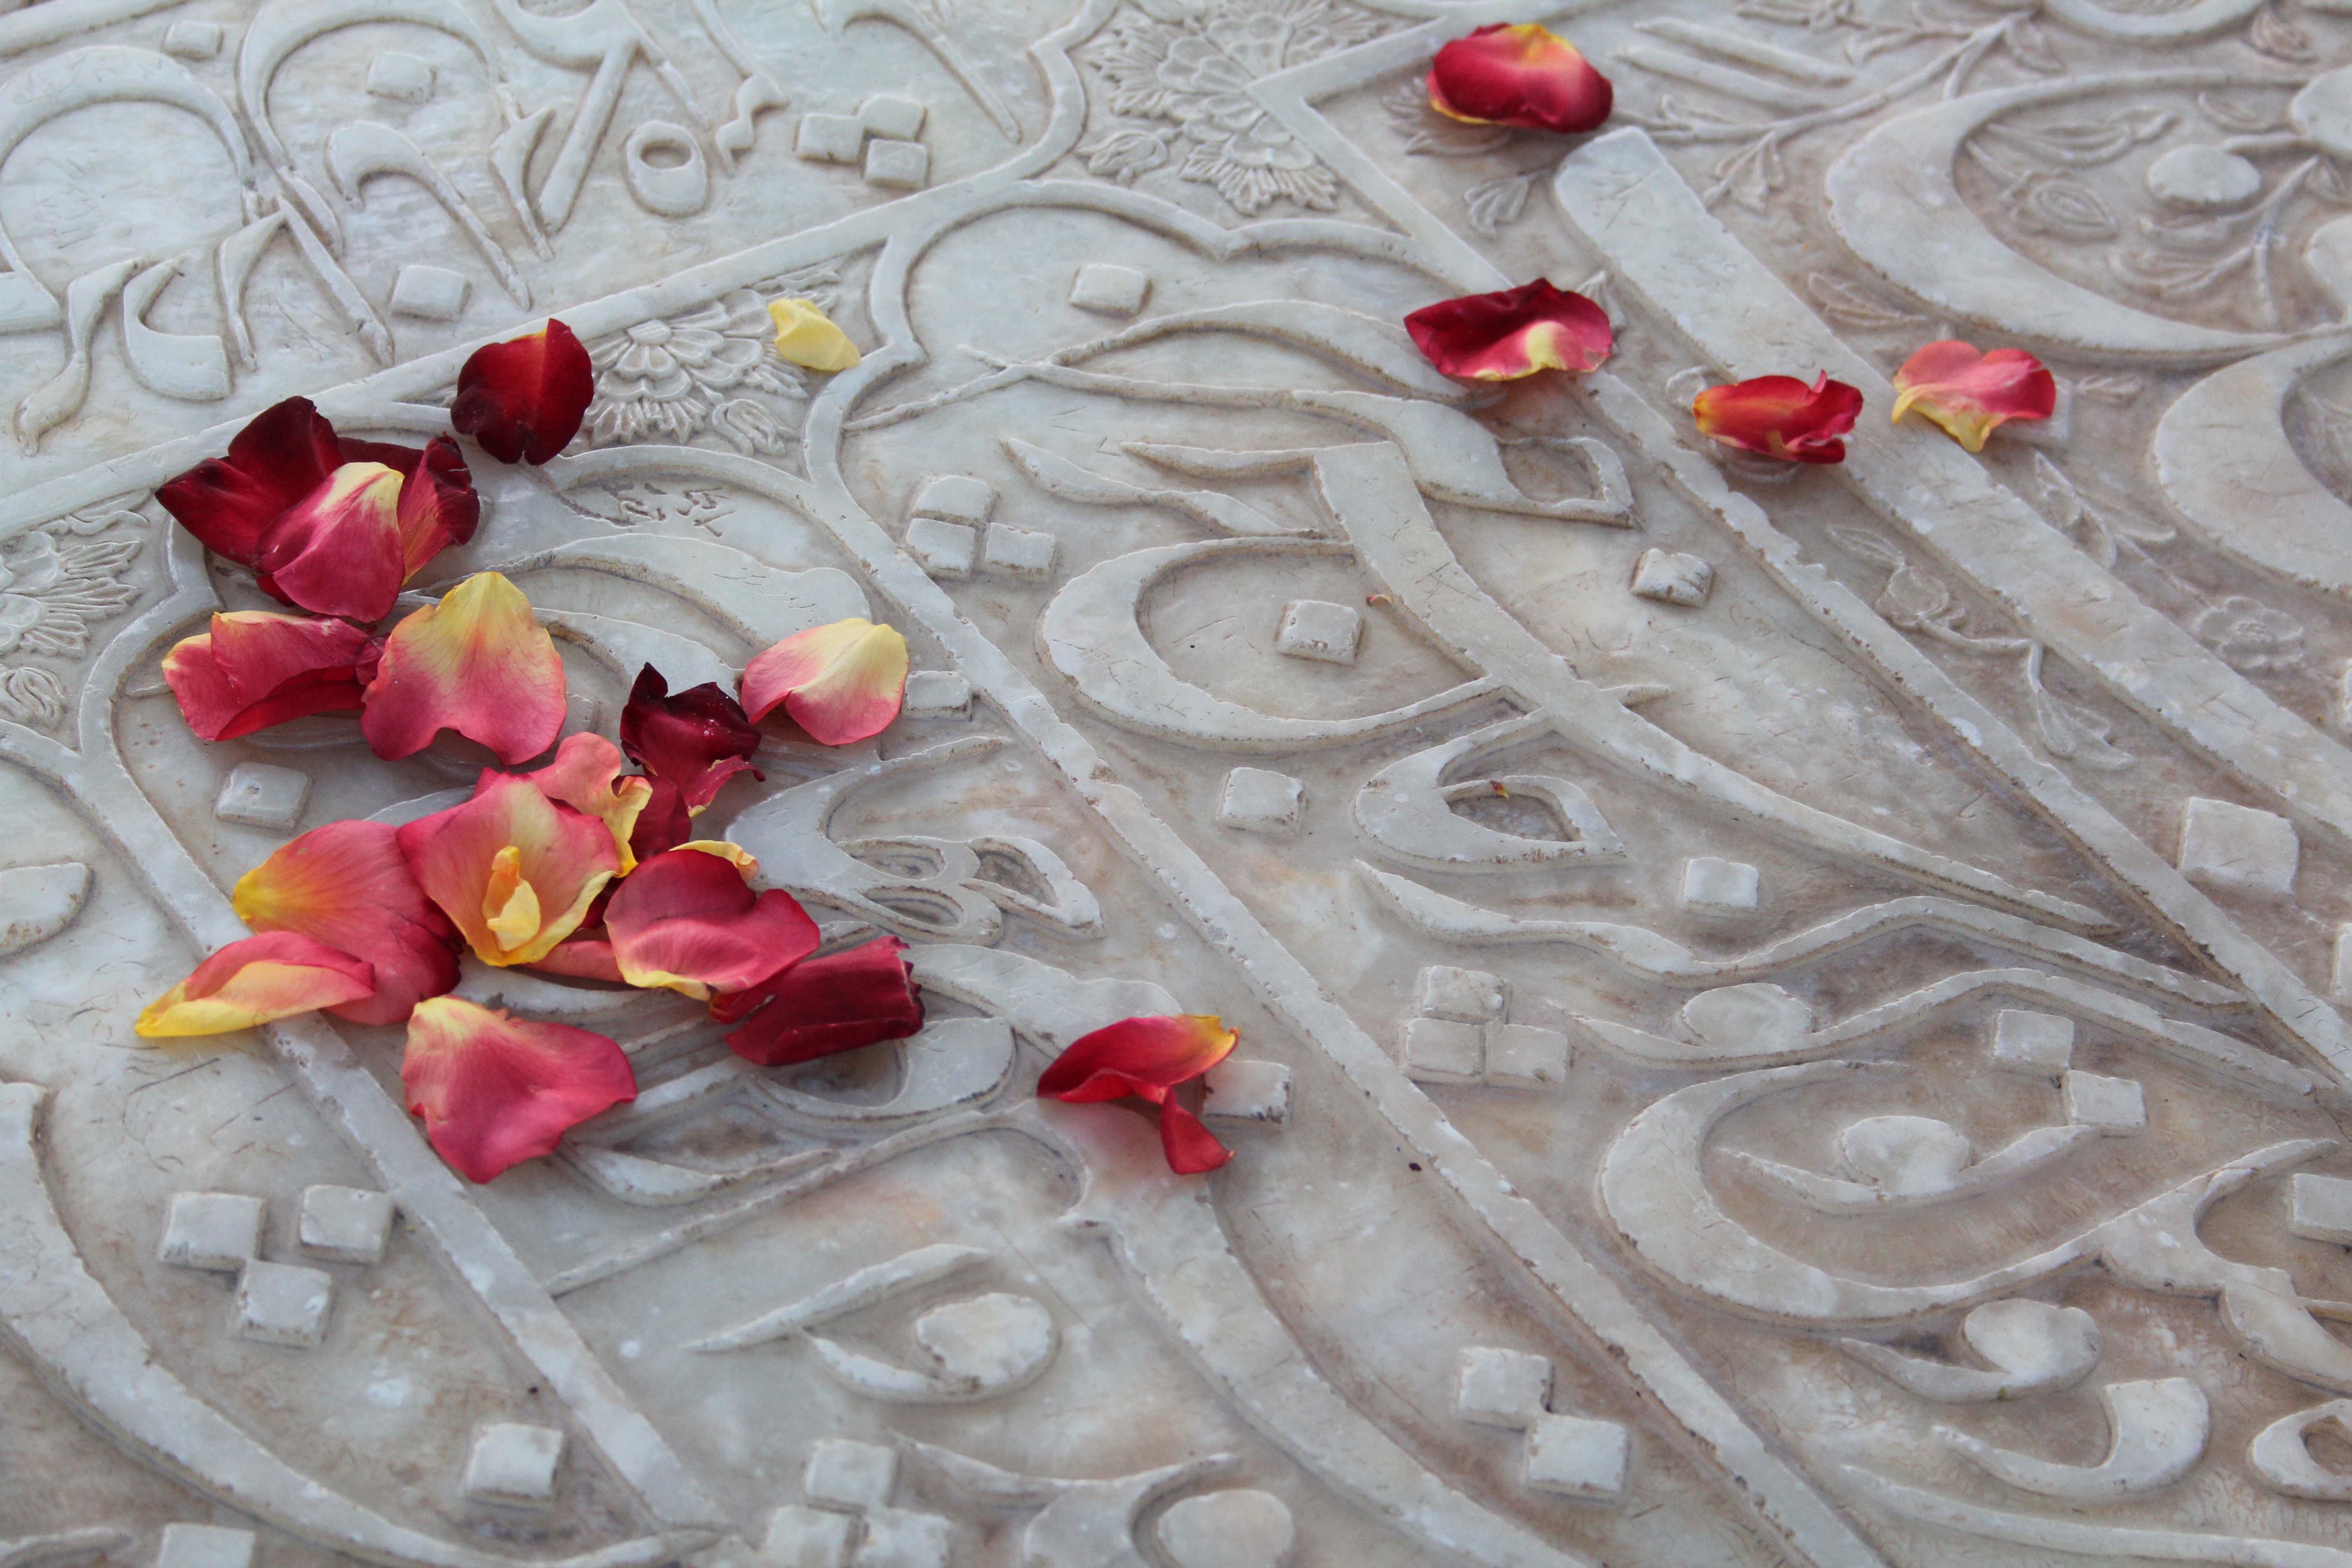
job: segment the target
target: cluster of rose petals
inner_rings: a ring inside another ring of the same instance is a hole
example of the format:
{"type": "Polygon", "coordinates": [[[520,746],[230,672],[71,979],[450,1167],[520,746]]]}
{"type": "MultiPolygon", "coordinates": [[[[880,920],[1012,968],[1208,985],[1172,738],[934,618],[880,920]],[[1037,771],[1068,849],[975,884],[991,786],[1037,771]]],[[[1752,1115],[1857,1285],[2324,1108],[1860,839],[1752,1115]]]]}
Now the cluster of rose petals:
{"type": "Polygon", "coordinates": [[[588,352],[569,327],[552,319],[541,331],[479,349],[463,365],[451,407],[451,424],[504,463],[545,464],[575,437],[594,393],[594,372],[588,352]]]}
{"type": "Polygon", "coordinates": [[[1404,319],[1405,329],[1424,355],[1442,373],[1460,378],[1489,381],[1519,379],[1547,369],[1588,372],[1600,368],[1613,351],[1613,331],[1606,313],[1590,299],[1539,279],[1515,289],[1450,299],[1416,310],[1404,319]]]}
{"type": "Polygon", "coordinates": [[[310,401],[297,396],[265,410],[237,433],[224,458],[206,460],[159,488],[158,501],[213,552],[254,571],[261,587],[280,601],[314,613],[371,623],[390,614],[402,585],[441,550],[470,541],[480,515],[469,472],[453,440],[441,436],[421,449],[341,438],[310,401]]]}
{"type": "Polygon", "coordinates": [[[1039,1095],[1068,1103],[1092,1103],[1135,1096],[1156,1107],[1164,1155],[1171,1170],[1185,1175],[1220,1168],[1232,1154],[1173,1094],[1177,1087],[1203,1076],[1229,1055],[1239,1037],[1213,1016],[1183,1015],[1131,1017],[1086,1035],[1071,1044],[1039,1077],[1039,1095]]]}
{"type": "Polygon", "coordinates": [[[907,640],[895,628],[854,617],[790,636],[755,657],[745,669],[741,686],[742,707],[754,723],[778,708],[813,739],[825,745],[845,745],[877,735],[896,718],[903,703],[909,662],[907,640]]]}
{"type": "Polygon", "coordinates": [[[1863,403],[1858,388],[1829,379],[1824,372],[1811,384],[1792,376],[1770,375],[1705,389],[1695,397],[1692,409],[1701,433],[1725,446],[1790,461],[1816,464],[1838,463],[1846,456],[1843,437],[1852,431],[1863,403]]]}
{"type": "Polygon", "coordinates": [[[1458,121],[1573,133],[1592,130],[1609,118],[1614,98],[1612,84],[1571,44],[1538,24],[1493,24],[1441,47],[1426,80],[1431,107],[1458,121]]]}
{"type": "Polygon", "coordinates": [[[2057,384],[2038,358],[2022,350],[2005,348],[1981,353],[1966,342],[1948,340],[1929,343],[1916,352],[1892,379],[1898,395],[1891,417],[1896,423],[1914,407],[1972,452],[1980,451],[1992,429],[2010,419],[2045,419],[2055,410],[2057,384]]]}

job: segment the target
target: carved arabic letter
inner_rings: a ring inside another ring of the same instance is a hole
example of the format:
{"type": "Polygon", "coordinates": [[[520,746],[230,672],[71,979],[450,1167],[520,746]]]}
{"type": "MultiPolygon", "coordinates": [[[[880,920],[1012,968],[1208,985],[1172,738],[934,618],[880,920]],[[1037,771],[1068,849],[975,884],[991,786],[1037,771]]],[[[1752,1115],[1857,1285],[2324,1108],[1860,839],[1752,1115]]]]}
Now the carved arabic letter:
{"type": "Polygon", "coordinates": [[[159,294],[182,271],[183,260],[172,258],[151,267],[126,284],[122,290],[121,321],[125,356],[140,382],[159,395],[186,401],[215,401],[227,396],[232,386],[227,351],[218,334],[170,334],[147,326],[142,318],[159,294]]]}
{"type": "Polygon", "coordinates": [[[2250,1444],[2247,1453],[2248,1465],[2273,1489],[2287,1496],[2332,1502],[2352,1501],[2352,1476],[2324,1468],[2309,1452],[2306,1437],[2314,1427],[2333,1423],[2340,1437],[2352,1438],[2352,1400],[2340,1399],[2284,1415],[2263,1428],[2250,1444]]]}
{"type": "Polygon", "coordinates": [[[1914,1394],[1940,1402],[1976,1402],[2014,1399],[2070,1387],[2089,1373],[2102,1352],[2102,1336],[2095,1319],[2081,1309],[2054,1307],[2031,1299],[2012,1298],[1986,1303],[1971,1310],[1962,1321],[1961,1339],[1990,1366],[1980,1368],[1921,1358],[1866,1341],[1839,1340],[1839,1349],[1914,1394]]]}
{"type": "Polygon", "coordinates": [[[1547,775],[1515,774],[1500,780],[1474,779],[1447,784],[1444,774],[1489,751],[1549,733],[1549,725],[1540,719],[1522,719],[1490,726],[1405,757],[1380,771],[1357,792],[1351,807],[1358,829],[1393,861],[1423,869],[1449,871],[1502,871],[1559,864],[1610,864],[1625,859],[1624,844],[1582,788],[1570,781],[1547,775]],[[1513,796],[1530,796],[1549,807],[1577,836],[1570,839],[1536,839],[1501,831],[1453,812],[1452,802],[1490,792],[1496,782],[1513,796]]]}
{"type": "Polygon", "coordinates": [[[22,951],[57,935],[70,923],[85,903],[91,879],[88,866],[79,861],[0,869],[0,957],[22,951]]]}
{"type": "Polygon", "coordinates": [[[2157,1490],[2184,1477],[2201,1457],[2210,1430],[2208,1399],[2196,1383],[2184,1377],[2105,1384],[2096,1390],[2109,1419],[2109,1452],[2098,1465],[2087,1467],[2054,1463],[1996,1447],[1954,1428],[1937,1427],[1937,1435],[1946,1444],[1999,1479],[2018,1489],[2076,1502],[2108,1501],[2157,1490]]]}

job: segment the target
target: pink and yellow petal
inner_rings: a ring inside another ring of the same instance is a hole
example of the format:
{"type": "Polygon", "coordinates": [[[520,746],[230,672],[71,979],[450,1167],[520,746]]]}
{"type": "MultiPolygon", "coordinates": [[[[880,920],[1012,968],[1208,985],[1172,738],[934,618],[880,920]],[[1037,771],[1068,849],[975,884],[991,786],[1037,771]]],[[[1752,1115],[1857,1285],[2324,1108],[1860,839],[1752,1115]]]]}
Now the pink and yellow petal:
{"type": "Polygon", "coordinates": [[[256,565],[263,589],[286,601],[316,613],[371,623],[391,613],[405,574],[398,512],[403,482],[397,470],[377,462],[344,463],[310,494],[282,513],[264,534],[256,565]]]}
{"type": "Polygon", "coordinates": [[[902,707],[909,660],[906,638],[894,628],[855,617],[793,635],[756,656],[746,668],[742,683],[743,707],[754,723],[781,705],[789,718],[820,743],[838,746],[870,738],[888,726],[902,707]]]}
{"type": "Polygon", "coordinates": [[[468,577],[442,598],[403,619],[387,638],[376,676],[366,690],[362,730],[378,756],[395,760],[423,750],[445,727],[482,743],[510,766],[538,754],[555,742],[564,717],[565,679],[561,658],[524,595],[502,574],[488,571],[468,577]]]}
{"type": "Polygon", "coordinates": [[[551,1153],[569,1129],[636,1095],[635,1075],[625,1054],[607,1037],[562,1025],[526,1021],[449,995],[420,1002],[411,1019],[401,1072],[410,1110],[425,1118],[428,1137],[444,1159],[472,1182],[487,1182],[521,1161],[551,1153]]]}
{"type": "Polygon", "coordinates": [[[755,894],[732,858],[684,846],[649,859],[622,883],[606,908],[604,924],[621,975],[633,985],[667,987],[697,999],[754,987],[814,952],[819,939],[816,924],[789,894],[775,889],[755,894]]]}
{"type": "Polygon", "coordinates": [[[1592,300],[1539,279],[1518,288],[1444,300],[1411,313],[1403,322],[1416,344],[1437,369],[1455,377],[1482,380],[1517,379],[1549,368],[1588,373],[1606,362],[1613,349],[1613,331],[1605,313],[1592,300]]]}
{"type": "Polygon", "coordinates": [[[576,931],[620,865],[613,836],[602,821],[548,799],[528,777],[486,773],[472,801],[395,828],[400,849],[423,891],[446,913],[479,959],[499,967],[535,963],[576,931]]]}
{"type": "Polygon", "coordinates": [[[1431,106],[1448,117],[1467,121],[1572,133],[1594,129],[1607,119],[1614,103],[1612,84],[1571,44],[1538,24],[1495,24],[1446,44],[1437,54],[1426,82],[1431,106]]]}
{"type": "Polygon", "coordinates": [[[361,1024],[383,1025],[403,1022],[418,999],[447,992],[457,982],[456,932],[448,919],[425,896],[399,847],[395,827],[362,819],[329,823],[288,843],[239,879],[232,892],[232,908],[254,931],[294,932],[365,960],[373,966],[376,983],[371,995],[332,1007],[337,1016],[361,1024]]]}
{"type": "Polygon", "coordinates": [[[1991,430],[2011,419],[2045,419],[2055,410],[2055,380],[2035,356],[2018,349],[1999,349],[1981,353],[1965,342],[1948,340],[1926,345],[1912,356],[1893,379],[1898,394],[1891,417],[1897,422],[1913,406],[1972,452],[1980,451],[1991,430]]]}
{"type": "Polygon", "coordinates": [[[292,931],[274,931],[243,939],[212,954],[185,979],[142,1013],[134,1029],[144,1037],[176,1037],[223,1033],[363,998],[372,994],[375,984],[373,967],[362,960],[292,931]]]}
{"type": "Polygon", "coordinates": [[[549,764],[526,776],[548,797],[603,821],[613,835],[623,876],[634,869],[637,858],[629,847],[640,816],[654,794],[651,781],[638,776],[620,776],[626,761],[618,748],[600,735],[583,731],[566,738],[549,764]]]}

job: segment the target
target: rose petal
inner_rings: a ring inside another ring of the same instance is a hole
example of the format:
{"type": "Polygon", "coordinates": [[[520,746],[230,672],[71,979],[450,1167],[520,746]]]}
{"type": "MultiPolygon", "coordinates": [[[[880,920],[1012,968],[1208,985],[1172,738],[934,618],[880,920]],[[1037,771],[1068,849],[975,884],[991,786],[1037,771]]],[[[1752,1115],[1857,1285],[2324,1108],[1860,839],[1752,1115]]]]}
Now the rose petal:
{"type": "Polygon", "coordinates": [[[1863,403],[1858,388],[1829,380],[1824,372],[1810,385],[1794,377],[1773,375],[1705,389],[1694,399],[1693,411],[1701,433],[1725,445],[1791,461],[1823,464],[1842,461],[1846,450],[1840,437],[1852,430],[1863,403]]]}
{"type": "Polygon", "coordinates": [[[739,1056],[764,1067],[786,1066],[918,1033],[923,1025],[924,1009],[898,939],[884,938],[839,953],[794,964],[752,991],[715,998],[712,1012],[722,1023],[749,1019],[727,1036],[727,1043],[739,1056]]]}
{"type": "Polygon", "coordinates": [[[256,611],[215,613],[207,633],[181,640],[163,658],[163,672],[192,731],[207,742],[231,739],[313,712],[358,709],[362,699],[356,664],[370,639],[364,631],[339,619],[311,619],[256,611]]]}
{"type": "Polygon", "coordinates": [[[777,889],[754,894],[738,866],[726,858],[683,847],[651,858],[624,881],[605,910],[605,925],[623,979],[640,987],[665,986],[700,1000],[715,990],[731,992],[752,988],[813,952],[820,941],[816,925],[791,895],[777,889]]]}
{"type": "Polygon", "coordinates": [[[776,328],[775,349],[780,356],[794,363],[824,373],[835,373],[856,367],[861,361],[861,353],[846,334],[810,300],[788,299],[772,301],[768,308],[776,328]]]}
{"type": "Polygon", "coordinates": [[[143,1011],[135,1025],[136,1033],[148,1038],[199,1036],[226,1032],[365,997],[375,985],[373,967],[362,960],[293,932],[275,931],[231,942],[209,957],[184,980],[143,1011]]]}
{"type": "Polygon", "coordinates": [[[413,469],[404,475],[398,516],[404,562],[404,583],[412,577],[445,548],[469,542],[479,520],[479,500],[462,453],[454,439],[444,435],[428,443],[413,469]]]}
{"type": "Polygon", "coordinates": [[[488,1182],[520,1162],[553,1152],[565,1131],[617,1104],[635,1100],[637,1086],[627,1056],[607,1037],[562,1025],[526,1021],[450,995],[420,1003],[410,1023],[401,1071],[410,1110],[424,1116],[429,1139],[444,1159],[472,1182],[488,1182]]]}
{"type": "Polygon", "coordinates": [[[165,483],[156,492],[158,502],[214,552],[250,568],[257,563],[263,535],[283,512],[317,489],[345,460],[331,426],[307,398],[295,396],[257,414],[233,439],[225,458],[207,459],[165,483]]]}
{"type": "Polygon", "coordinates": [[[534,963],[581,926],[599,893],[618,870],[618,853],[611,832],[601,820],[551,801],[526,776],[485,772],[472,801],[395,828],[400,849],[423,891],[447,915],[478,958],[499,966],[534,963]]]}
{"type": "Polygon", "coordinates": [[[1480,380],[1513,380],[1546,369],[1590,372],[1603,363],[1613,351],[1613,331],[1605,312],[1590,299],[1539,279],[1515,289],[1448,300],[1415,311],[1404,318],[1405,329],[1433,364],[1448,375],[1480,380]]]}
{"type": "Polygon", "coordinates": [[[2040,419],[2049,417],[2057,405],[2054,378],[2035,356],[2022,350],[2002,348],[1981,353],[1966,342],[1948,340],[1927,344],[1912,355],[1893,379],[1899,395],[1891,416],[1895,423],[1913,406],[1973,453],[1981,450],[1990,431],[2009,419],[2040,419]]]}
{"type": "Polygon", "coordinates": [[[337,1016],[364,1025],[402,1023],[419,998],[447,993],[457,982],[457,935],[446,916],[428,900],[412,874],[392,826],[362,820],[331,822],[293,839],[240,879],[232,893],[235,912],[257,932],[295,932],[371,963],[376,978],[371,995],[331,1008],[337,1016]]]}
{"type": "Polygon", "coordinates": [[[586,350],[564,322],[551,319],[542,331],[480,348],[461,367],[450,423],[459,433],[472,436],[485,450],[504,462],[542,464],[558,455],[578,432],[594,390],[594,371],[586,350]]]}
{"type": "Polygon", "coordinates": [[[362,730],[379,757],[404,758],[427,746],[445,727],[482,743],[510,765],[535,756],[555,742],[564,718],[565,681],[560,657],[521,592],[501,574],[487,571],[467,578],[438,602],[408,615],[387,637],[377,675],[366,689],[362,730]]]}
{"type": "Polygon", "coordinates": [[[344,463],[313,491],[281,514],[264,534],[257,563],[261,586],[277,597],[317,613],[372,623],[390,614],[404,577],[404,547],[398,515],[403,482],[397,470],[379,463],[344,463]]]}
{"type": "Polygon", "coordinates": [[[898,715],[909,665],[905,637],[892,627],[854,617],[790,636],[754,658],[745,670],[742,685],[743,708],[755,723],[778,706],[812,738],[827,746],[847,744],[878,734],[898,715]]]}
{"type": "Polygon", "coordinates": [[[1164,1156],[1171,1171],[1180,1174],[1198,1174],[1219,1169],[1232,1158],[1232,1151],[1223,1145],[1190,1110],[1171,1097],[1159,1104],[1158,1115],[1164,1156]]]}
{"type": "Polygon", "coordinates": [[[1174,1086],[1202,1076],[1231,1052],[1239,1037],[1215,1016],[1149,1016],[1131,1017],[1086,1035],[1071,1044],[1040,1076],[1037,1091],[1044,1097],[1076,1103],[1105,1100],[1132,1094],[1157,1100],[1174,1086]]]}
{"type": "Polygon", "coordinates": [[[527,775],[550,798],[604,821],[614,838],[623,876],[630,872],[638,861],[630,846],[640,815],[653,795],[652,782],[638,776],[619,777],[625,760],[618,748],[600,735],[583,731],[566,738],[551,763],[527,775]]]}
{"type": "Polygon", "coordinates": [[[626,984],[614,956],[611,942],[600,934],[594,937],[576,936],[559,944],[530,967],[536,971],[619,984],[626,984]]]}
{"type": "Polygon", "coordinates": [[[1439,50],[1426,82],[1431,103],[1438,111],[1456,120],[1570,133],[1591,130],[1607,120],[1614,100],[1612,84],[1569,42],[1537,24],[1496,24],[1480,27],[1467,37],[1452,41],[1439,50]]]}
{"type": "Polygon", "coordinates": [[[651,780],[651,791],[633,829],[629,848],[638,863],[687,842],[692,832],[692,816],[680,791],[671,780],[657,778],[651,780]]]}
{"type": "Polygon", "coordinates": [[[670,695],[664,677],[649,664],[638,674],[619,722],[620,742],[629,756],[654,775],[675,781],[691,812],[707,805],[723,784],[737,772],[751,771],[755,779],[764,779],[750,763],[761,737],[736,699],[712,681],[670,695]]]}

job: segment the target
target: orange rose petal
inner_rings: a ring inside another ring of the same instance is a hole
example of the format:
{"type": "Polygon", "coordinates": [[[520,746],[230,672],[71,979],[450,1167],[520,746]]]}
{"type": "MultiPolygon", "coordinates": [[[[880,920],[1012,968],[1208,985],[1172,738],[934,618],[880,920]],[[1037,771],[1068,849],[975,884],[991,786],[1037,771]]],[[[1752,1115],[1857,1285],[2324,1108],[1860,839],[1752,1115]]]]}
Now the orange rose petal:
{"type": "Polygon", "coordinates": [[[623,876],[630,872],[638,861],[630,846],[640,816],[653,794],[652,781],[634,775],[619,776],[627,761],[617,747],[602,736],[584,731],[566,738],[549,764],[526,775],[548,797],[603,821],[613,835],[623,876]]]}
{"type": "Polygon", "coordinates": [[[1599,368],[1613,352],[1613,331],[1604,311],[1590,299],[1539,279],[1515,289],[1451,299],[1415,311],[1403,320],[1409,334],[1433,365],[1447,375],[1479,380],[1515,380],[1546,369],[1588,372],[1599,368]]]}
{"type": "Polygon", "coordinates": [[[1822,464],[1842,462],[1846,451],[1841,437],[1851,431],[1863,405],[1859,390],[1848,384],[1829,380],[1824,372],[1811,385],[1795,377],[1773,375],[1705,389],[1695,397],[1692,409],[1700,432],[1721,444],[1791,461],[1822,464]]]}
{"type": "Polygon", "coordinates": [[[1607,120],[1614,100],[1612,85],[1568,41],[1536,24],[1495,24],[1446,44],[1436,56],[1426,83],[1432,108],[1455,120],[1571,133],[1591,130],[1607,120]]]}
{"type": "Polygon", "coordinates": [[[450,423],[459,433],[472,436],[485,450],[504,462],[542,464],[558,455],[577,433],[594,391],[594,372],[586,350],[566,324],[551,319],[541,331],[478,349],[461,368],[450,423]]]}
{"type": "Polygon", "coordinates": [[[249,567],[257,564],[264,535],[282,513],[319,488],[336,468],[351,459],[341,451],[333,427],[306,397],[281,401],[256,416],[232,438],[226,458],[206,460],[165,483],[156,492],[158,501],[199,541],[221,556],[249,567]]]}
{"type": "Polygon", "coordinates": [[[668,692],[666,679],[649,664],[638,673],[619,723],[620,744],[651,774],[676,782],[690,812],[702,809],[733,773],[749,770],[756,780],[763,778],[749,761],[761,742],[761,735],[735,698],[710,682],[674,694],[668,692]]]}
{"type": "Polygon", "coordinates": [[[364,631],[340,619],[296,617],[255,610],[214,614],[208,633],[181,640],[163,658],[163,672],[192,731],[206,741],[228,740],[318,711],[358,710],[362,697],[357,666],[370,639],[364,631]]]}
{"type": "Polygon", "coordinates": [[[854,617],[790,636],[754,658],[745,670],[742,685],[743,708],[754,723],[782,704],[787,716],[821,744],[846,745],[878,734],[898,715],[909,667],[906,638],[894,628],[854,617]]]}
{"type": "Polygon", "coordinates": [[[712,1012],[722,1022],[746,1021],[725,1037],[736,1055],[765,1067],[788,1066],[879,1042],[913,1037],[922,1026],[925,1010],[898,939],[886,937],[827,957],[798,963],[751,991],[714,997],[712,1012]]]}
{"type": "Polygon", "coordinates": [[[378,756],[396,760],[423,750],[445,727],[482,743],[510,766],[538,754],[556,741],[564,718],[565,679],[560,657],[521,592],[501,574],[487,571],[467,578],[436,605],[418,609],[398,624],[386,640],[377,675],[366,689],[362,730],[378,756]]]}
{"type": "Polygon", "coordinates": [[[446,913],[479,959],[499,967],[536,963],[579,928],[620,863],[613,836],[603,821],[551,800],[525,776],[486,772],[472,801],[394,829],[401,851],[423,891],[446,913]]]}
{"type": "Polygon", "coordinates": [[[1891,416],[1896,423],[1913,406],[1972,452],[1980,451],[1991,430],[2010,419],[2048,418],[2056,406],[2056,386],[2053,377],[2035,356],[2021,350],[2003,348],[1981,353],[1965,341],[1947,340],[1927,344],[1914,353],[1892,379],[1899,395],[1891,416]]]}
{"type": "Polygon", "coordinates": [[[304,936],[278,931],[229,943],[205,960],[188,977],[143,1011],[135,1024],[136,1034],[148,1038],[209,1035],[231,1031],[368,996],[375,984],[373,968],[366,962],[304,936]]]}
{"type": "Polygon", "coordinates": [[[816,925],[791,895],[776,889],[755,894],[731,858],[682,847],[649,858],[622,883],[605,910],[605,926],[622,977],[638,986],[665,986],[697,999],[754,987],[814,952],[820,939],[816,925]]]}
{"type": "Polygon", "coordinates": [[[398,516],[403,483],[398,471],[380,463],[363,462],[341,465],[321,485],[280,515],[263,535],[256,565],[265,592],[316,613],[371,623],[391,613],[405,574],[402,534],[398,516]]]}
{"type": "Polygon", "coordinates": [[[424,1116],[428,1137],[444,1159],[470,1181],[486,1183],[521,1161],[551,1153],[567,1130],[615,1105],[634,1100],[637,1087],[626,1055],[607,1037],[567,1026],[521,1020],[450,995],[421,1002],[411,1019],[401,1072],[411,1111],[424,1116]]]}
{"type": "Polygon", "coordinates": [[[329,823],[288,843],[238,880],[231,896],[235,912],[257,932],[294,932],[369,962],[376,981],[371,995],[331,1007],[336,1016],[365,1025],[403,1023],[418,999],[448,992],[457,983],[457,931],[443,912],[426,898],[400,850],[395,827],[362,819],[329,823]]]}

